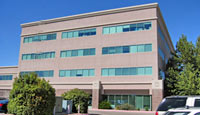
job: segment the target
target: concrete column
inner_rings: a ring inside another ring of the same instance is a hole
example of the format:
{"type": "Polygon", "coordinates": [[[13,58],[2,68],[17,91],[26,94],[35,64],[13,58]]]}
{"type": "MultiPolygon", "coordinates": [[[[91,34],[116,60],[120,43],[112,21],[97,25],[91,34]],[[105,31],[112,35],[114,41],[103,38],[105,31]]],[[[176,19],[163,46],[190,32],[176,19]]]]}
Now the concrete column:
{"type": "Polygon", "coordinates": [[[93,87],[92,92],[92,108],[94,109],[98,109],[100,96],[100,81],[97,81],[93,82],[93,84],[92,89],[93,87]]]}
{"type": "Polygon", "coordinates": [[[162,100],[163,98],[163,81],[161,80],[156,80],[152,81],[152,110],[155,111],[162,100]]]}

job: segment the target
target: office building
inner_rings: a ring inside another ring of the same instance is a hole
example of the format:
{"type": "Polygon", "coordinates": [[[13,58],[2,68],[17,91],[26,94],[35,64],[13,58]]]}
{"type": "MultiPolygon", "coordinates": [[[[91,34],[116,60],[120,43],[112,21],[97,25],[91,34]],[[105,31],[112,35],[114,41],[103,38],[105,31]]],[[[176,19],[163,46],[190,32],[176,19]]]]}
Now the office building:
{"type": "Polygon", "coordinates": [[[24,74],[31,72],[36,72],[38,76],[50,81],[50,83],[56,90],[56,95],[60,95],[67,91],[76,88],[82,89],[92,95],[92,108],[98,108],[99,101],[106,100],[112,104],[112,107],[126,103],[133,105],[137,108],[142,109],[148,108],[151,110],[155,110],[163,97],[163,83],[165,66],[170,56],[170,53],[174,51],[173,45],[165,23],[157,3],[148,4],[95,12],[77,15],[58,18],[22,24],[21,41],[19,57],[19,65],[16,67],[0,67],[0,95],[7,96],[9,91],[12,87],[13,79],[18,76],[19,73],[24,74]]]}

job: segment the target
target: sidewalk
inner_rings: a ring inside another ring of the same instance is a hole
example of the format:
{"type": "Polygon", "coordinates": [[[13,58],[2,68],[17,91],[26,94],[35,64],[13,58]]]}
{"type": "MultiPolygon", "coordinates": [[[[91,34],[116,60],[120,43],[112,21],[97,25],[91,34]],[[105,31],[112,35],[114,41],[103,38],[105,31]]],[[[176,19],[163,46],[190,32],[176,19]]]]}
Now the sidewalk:
{"type": "Polygon", "coordinates": [[[113,110],[99,109],[91,109],[87,112],[91,115],[93,114],[94,115],[155,115],[155,111],[140,111],[126,110],[113,110]]]}

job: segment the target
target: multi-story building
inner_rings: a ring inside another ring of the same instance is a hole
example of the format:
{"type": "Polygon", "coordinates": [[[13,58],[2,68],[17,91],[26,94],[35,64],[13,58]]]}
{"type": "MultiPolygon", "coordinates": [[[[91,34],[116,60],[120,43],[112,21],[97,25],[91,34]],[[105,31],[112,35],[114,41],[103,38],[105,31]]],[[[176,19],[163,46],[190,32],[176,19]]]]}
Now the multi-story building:
{"type": "Polygon", "coordinates": [[[149,4],[129,7],[102,11],[64,17],[22,24],[21,43],[19,57],[19,63],[18,67],[0,67],[0,94],[6,96],[11,88],[13,80],[19,73],[23,74],[31,72],[36,72],[38,76],[50,81],[50,83],[56,90],[56,95],[60,95],[65,92],[71,89],[78,88],[84,90],[92,95],[92,108],[98,108],[98,105],[101,100],[108,100],[112,105],[114,107],[121,104],[128,103],[133,105],[137,108],[142,109],[148,108],[154,110],[160,102],[163,97],[163,82],[165,66],[170,56],[170,52],[174,50],[172,42],[165,23],[157,3],[149,4]]]}

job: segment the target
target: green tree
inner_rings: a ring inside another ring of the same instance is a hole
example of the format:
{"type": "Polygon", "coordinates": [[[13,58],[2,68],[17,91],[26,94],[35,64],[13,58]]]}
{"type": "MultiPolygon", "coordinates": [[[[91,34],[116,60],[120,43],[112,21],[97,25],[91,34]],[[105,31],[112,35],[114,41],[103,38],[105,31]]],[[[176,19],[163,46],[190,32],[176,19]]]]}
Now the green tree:
{"type": "Polygon", "coordinates": [[[200,53],[200,36],[198,39],[196,43],[196,47],[192,42],[188,42],[186,36],[182,35],[178,42],[177,41],[176,49],[169,61],[167,65],[166,72],[166,78],[164,82],[165,90],[165,96],[174,95],[196,95],[200,94],[200,75],[199,77],[200,70],[199,66],[200,62],[200,57],[199,59],[200,53]]]}
{"type": "Polygon", "coordinates": [[[15,78],[12,89],[9,96],[8,111],[9,113],[17,115],[52,115],[55,103],[55,89],[47,82],[43,79],[38,78],[37,75],[38,74],[32,73],[31,74],[21,75],[17,78],[15,78]]]}
{"type": "Polygon", "coordinates": [[[175,94],[180,95],[199,95],[200,93],[200,79],[198,75],[197,77],[198,72],[199,71],[194,69],[192,64],[188,63],[189,64],[186,64],[184,69],[183,72],[180,73],[177,77],[177,84],[176,82],[175,87],[176,91],[175,94]]]}
{"type": "Polygon", "coordinates": [[[73,112],[77,112],[78,110],[78,105],[80,105],[80,112],[83,113],[87,113],[88,108],[88,104],[90,97],[90,95],[84,91],[76,88],[77,89],[73,89],[69,91],[64,93],[63,95],[62,93],[62,97],[67,100],[72,100],[73,102],[73,112]]]}

